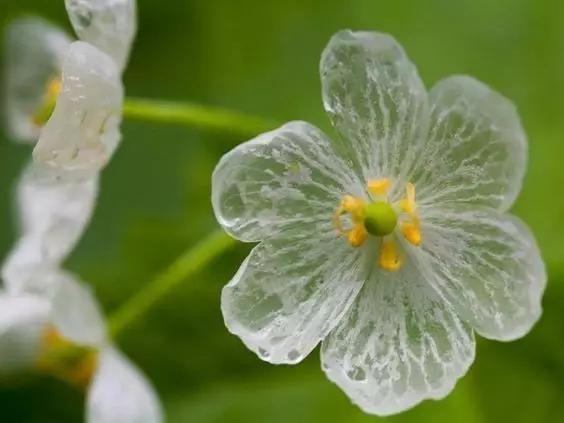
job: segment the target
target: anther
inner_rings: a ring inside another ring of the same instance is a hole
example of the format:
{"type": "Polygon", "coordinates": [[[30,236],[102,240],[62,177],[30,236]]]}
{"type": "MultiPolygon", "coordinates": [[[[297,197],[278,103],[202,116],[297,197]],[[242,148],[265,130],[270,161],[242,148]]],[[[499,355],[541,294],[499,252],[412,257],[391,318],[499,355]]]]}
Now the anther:
{"type": "Polygon", "coordinates": [[[413,215],[416,210],[415,191],[415,187],[413,183],[408,183],[406,187],[406,197],[400,201],[400,207],[402,211],[408,214],[413,215]]]}
{"type": "Polygon", "coordinates": [[[55,328],[49,326],[44,330],[41,345],[41,351],[37,360],[36,365],[37,369],[42,372],[53,376],[79,387],[87,386],[90,382],[98,364],[98,354],[96,350],[90,347],[78,345],[69,340],[65,339],[55,328]]]}
{"type": "Polygon", "coordinates": [[[379,264],[382,269],[389,271],[397,271],[401,266],[401,259],[398,252],[396,245],[394,241],[390,239],[383,239],[381,246],[380,254],[379,259],[379,264]]]}
{"type": "Polygon", "coordinates": [[[387,194],[391,185],[390,179],[384,178],[383,179],[371,180],[368,181],[367,186],[369,192],[375,195],[377,195],[382,196],[387,194]]]}
{"type": "Polygon", "coordinates": [[[347,235],[347,239],[351,246],[355,247],[359,247],[367,240],[368,234],[365,228],[362,224],[356,224],[353,229],[349,231],[347,235]]]}
{"type": "Polygon", "coordinates": [[[32,117],[32,120],[35,125],[41,127],[48,121],[52,114],[54,109],[60,92],[62,88],[62,84],[60,79],[57,78],[50,80],[46,87],[42,102],[35,113],[32,117]]]}
{"type": "Polygon", "coordinates": [[[413,245],[418,246],[421,244],[421,234],[419,225],[417,221],[406,221],[401,224],[401,231],[406,240],[413,245]]]}

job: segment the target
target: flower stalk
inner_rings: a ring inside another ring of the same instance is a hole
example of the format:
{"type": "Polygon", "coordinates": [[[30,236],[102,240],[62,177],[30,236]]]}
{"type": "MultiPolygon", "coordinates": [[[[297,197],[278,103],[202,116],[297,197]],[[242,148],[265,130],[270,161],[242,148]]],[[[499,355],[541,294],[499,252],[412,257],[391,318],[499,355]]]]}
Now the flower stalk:
{"type": "Polygon", "coordinates": [[[277,122],[236,111],[190,103],[136,98],[129,98],[125,101],[123,113],[126,119],[164,124],[173,124],[220,132],[226,132],[246,136],[253,136],[259,133],[270,130],[278,126],[277,122]]]}
{"type": "Polygon", "coordinates": [[[154,279],[124,304],[110,316],[108,323],[109,333],[112,338],[116,338],[121,332],[149,309],[159,300],[166,295],[189,277],[201,270],[215,258],[219,255],[235,245],[235,240],[227,235],[222,230],[217,230],[206,237],[193,247],[190,248],[154,279]]]}

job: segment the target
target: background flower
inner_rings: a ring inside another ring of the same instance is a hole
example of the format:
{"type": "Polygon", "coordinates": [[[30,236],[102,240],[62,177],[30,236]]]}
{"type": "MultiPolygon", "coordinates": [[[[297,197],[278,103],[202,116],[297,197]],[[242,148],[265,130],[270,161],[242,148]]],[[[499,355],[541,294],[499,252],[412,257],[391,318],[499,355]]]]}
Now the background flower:
{"type": "Polygon", "coordinates": [[[57,271],[43,271],[38,277],[35,286],[49,285],[42,293],[15,293],[8,291],[0,292],[1,317],[0,350],[2,354],[0,376],[16,371],[38,369],[63,379],[86,390],[86,409],[84,414],[87,422],[96,423],[128,422],[153,423],[162,421],[159,401],[150,384],[139,370],[112,346],[106,335],[105,323],[93,294],[84,284],[69,274],[57,271]],[[69,351],[68,358],[68,370],[63,357],[65,347],[69,351]],[[82,348],[75,353],[75,358],[71,358],[72,348],[82,348]]]}
{"type": "MultiPolygon", "coordinates": [[[[64,30],[38,17],[19,18],[9,24],[5,39],[5,56],[4,95],[6,115],[5,120],[14,138],[34,143],[39,135],[42,126],[50,116],[60,89],[60,79],[63,65],[71,40],[64,30]]],[[[89,43],[111,56],[120,73],[125,69],[136,31],[136,0],[106,0],[102,1],[82,0],[67,0],[65,4],[70,20],[79,39],[89,43]]]]}
{"type": "Polygon", "coordinates": [[[33,121],[44,106],[46,91],[51,81],[59,76],[62,69],[62,62],[71,41],[63,30],[39,18],[22,18],[11,23],[6,32],[5,40],[4,81],[4,108],[6,113],[5,121],[13,137],[18,140],[35,143],[40,132],[41,124],[33,121]]]}

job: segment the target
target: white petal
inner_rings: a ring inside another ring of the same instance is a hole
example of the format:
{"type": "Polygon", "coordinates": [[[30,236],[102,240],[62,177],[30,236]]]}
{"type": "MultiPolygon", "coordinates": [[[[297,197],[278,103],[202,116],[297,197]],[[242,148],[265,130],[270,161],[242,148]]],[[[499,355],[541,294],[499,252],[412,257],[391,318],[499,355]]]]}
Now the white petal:
{"type": "Polygon", "coordinates": [[[453,388],[458,378],[464,375],[474,358],[475,344],[472,329],[460,320],[446,302],[442,301],[408,260],[398,272],[375,271],[371,279],[366,283],[357,300],[337,328],[322,342],[322,365],[328,377],[334,382],[358,405],[366,412],[381,415],[388,415],[403,411],[426,399],[440,399],[447,395],[453,388]]]}
{"type": "Polygon", "coordinates": [[[21,237],[8,259],[2,271],[5,283],[9,285],[19,285],[28,279],[34,268],[39,269],[58,265],[73,248],[83,232],[92,214],[98,188],[97,177],[90,177],[83,179],[63,179],[56,173],[51,172],[39,165],[32,164],[25,169],[17,188],[18,212],[20,223],[21,237]]]}
{"type": "Polygon", "coordinates": [[[65,0],[66,8],[73,26],[79,38],[99,48],[114,59],[120,70],[125,67],[136,31],[136,0],[65,0]]]}
{"type": "Polygon", "coordinates": [[[430,92],[430,100],[432,107],[432,125],[427,145],[416,173],[411,179],[417,186],[419,202],[429,204],[448,204],[459,203],[489,206],[505,211],[512,205],[520,190],[525,172],[527,149],[526,137],[516,110],[511,102],[482,83],[467,76],[453,76],[438,83],[430,92]]]}
{"type": "Polygon", "coordinates": [[[286,231],[282,234],[262,242],[253,250],[231,282],[222,291],[222,309],[226,325],[230,331],[240,337],[246,346],[265,360],[274,363],[295,363],[301,361],[326,335],[339,321],[354,299],[368,275],[373,259],[370,248],[353,249],[344,239],[338,237],[329,222],[322,229],[305,227],[286,231]]]}
{"type": "Polygon", "coordinates": [[[87,423],[157,423],[164,421],[159,400],[151,385],[142,373],[118,351],[111,347],[102,350],[99,360],[99,366],[87,396],[87,423]]]}
{"type": "Polygon", "coordinates": [[[494,339],[509,340],[519,338],[528,332],[541,315],[541,299],[546,283],[545,268],[535,241],[527,227],[517,218],[489,209],[468,210],[460,209],[445,209],[421,210],[423,243],[417,251],[418,265],[437,289],[453,306],[459,315],[470,323],[483,336],[494,339]]]}
{"type": "Polygon", "coordinates": [[[49,303],[37,297],[31,296],[12,296],[5,293],[0,293],[0,373],[6,373],[19,370],[32,365],[39,355],[42,334],[47,325],[50,309],[49,303]]]}
{"type": "Polygon", "coordinates": [[[52,302],[52,323],[61,334],[66,338],[82,345],[88,345],[97,347],[104,343],[106,337],[105,322],[98,303],[89,286],[88,286],[69,273],[58,272],[57,276],[57,287],[52,302]]]}
{"type": "Polygon", "coordinates": [[[244,241],[258,241],[278,231],[283,227],[308,223],[314,226],[316,221],[327,220],[338,206],[341,197],[344,193],[359,194],[363,189],[346,163],[337,156],[325,135],[320,130],[304,122],[291,122],[276,130],[263,134],[252,140],[238,146],[223,157],[213,173],[212,186],[212,202],[217,219],[227,232],[244,241]]]}
{"type": "Polygon", "coordinates": [[[7,116],[7,124],[13,136],[23,141],[35,143],[41,129],[32,122],[33,115],[39,110],[48,84],[52,79],[60,77],[62,62],[71,41],[62,30],[39,18],[24,18],[13,21],[7,28],[5,50],[5,109],[7,116]]]}
{"type": "Polygon", "coordinates": [[[76,42],[71,45],[63,66],[62,89],[52,115],[42,131],[39,142],[34,151],[34,159],[38,162],[66,172],[88,173],[98,170],[105,165],[118,145],[121,136],[119,128],[123,101],[123,89],[116,66],[111,58],[96,48],[84,42],[76,42]]]}
{"type": "Polygon", "coordinates": [[[348,146],[364,174],[364,179],[386,177],[401,181],[420,153],[428,126],[429,116],[427,93],[414,65],[410,62],[402,47],[389,35],[373,32],[354,32],[347,30],[334,35],[323,53],[320,66],[325,107],[334,125],[343,137],[343,143],[348,146]]]}

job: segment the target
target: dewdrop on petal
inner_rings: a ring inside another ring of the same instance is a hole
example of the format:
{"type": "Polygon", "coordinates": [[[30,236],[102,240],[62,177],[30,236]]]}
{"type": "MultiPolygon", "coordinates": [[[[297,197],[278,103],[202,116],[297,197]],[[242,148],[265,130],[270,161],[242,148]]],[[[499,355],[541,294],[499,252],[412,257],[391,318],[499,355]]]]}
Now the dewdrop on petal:
{"type": "Polygon", "coordinates": [[[72,24],[79,38],[97,47],[112,57],[121,71],[126,65],[136,31],[136,2],[132,0],[65,0],[65,5],[72,24]]]}

